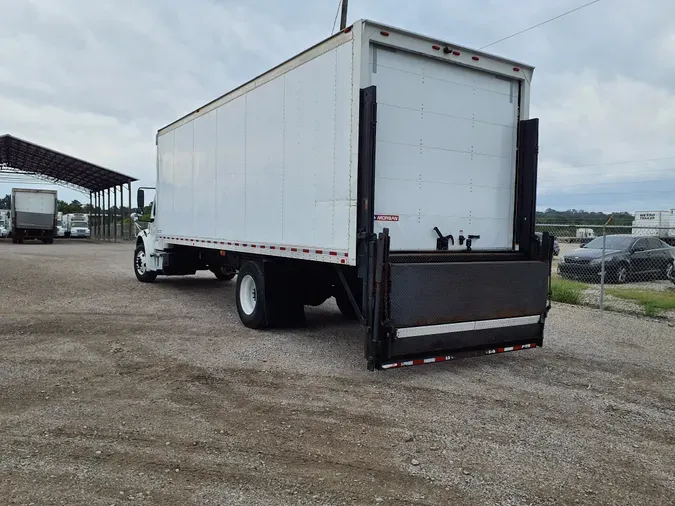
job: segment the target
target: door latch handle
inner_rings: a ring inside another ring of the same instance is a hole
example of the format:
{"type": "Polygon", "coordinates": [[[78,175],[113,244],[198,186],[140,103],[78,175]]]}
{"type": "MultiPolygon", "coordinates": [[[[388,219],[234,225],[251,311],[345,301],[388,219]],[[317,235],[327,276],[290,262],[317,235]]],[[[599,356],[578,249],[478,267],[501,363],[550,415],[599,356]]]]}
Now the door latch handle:
{"type": "Polygon", "coordinates": [[[436,233],[438,235],[436,247],[437,250],[448,250],[450,241],[454,247],[454,238],[451,234],[446,236],[443,235],[437,227],[432,228],[436,233]]]}
{"type": "Polygon", "coordinates": [[[467,251],[471,251],[472,243],[475,240],[480,239],[480,235],[468,235],[466,238],[463,234],[458,237],[459,243],[459,245],[463,245],[465,241],[466,243],[466,247],[467,251]]]}

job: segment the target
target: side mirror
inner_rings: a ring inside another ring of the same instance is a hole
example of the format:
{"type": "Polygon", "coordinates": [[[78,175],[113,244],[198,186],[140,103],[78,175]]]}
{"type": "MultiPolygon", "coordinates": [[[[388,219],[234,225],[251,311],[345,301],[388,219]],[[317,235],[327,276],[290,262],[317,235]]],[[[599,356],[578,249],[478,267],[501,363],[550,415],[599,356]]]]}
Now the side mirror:
{"type": "Polygon", "coordinates": [[[140,188],[137,191],[137,206],[142,213],[145,207],[144,202],[144,190],[140,188]]]}
{"type": "Polygon", "coordinates": [[[139,218],[137,213],[132,213],[130,216],[133,222],[138,222],[139,218]]]}

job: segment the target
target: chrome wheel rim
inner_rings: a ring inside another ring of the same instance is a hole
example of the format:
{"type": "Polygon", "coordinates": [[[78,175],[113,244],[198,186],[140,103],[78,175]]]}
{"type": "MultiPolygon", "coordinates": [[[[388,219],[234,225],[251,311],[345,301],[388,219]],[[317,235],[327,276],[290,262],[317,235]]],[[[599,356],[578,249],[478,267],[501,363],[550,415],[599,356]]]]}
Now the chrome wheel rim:
{"type": "Polygon", "coordinates": [[[146,263],[146,259],[145,252],[143,251],[138,251],[136,255],[136,263],[135,261],[137,273],[141,275],[145,274],[147,268],[146,263]]]}
{"type": "Polygon", "coordinates": [[[257,294],[256,285],[253,277],[247,274],[242,278],[239,291],[239,299],[242,310],[246,315],[251,315],[255,310],[257,303],[257,294]]]}

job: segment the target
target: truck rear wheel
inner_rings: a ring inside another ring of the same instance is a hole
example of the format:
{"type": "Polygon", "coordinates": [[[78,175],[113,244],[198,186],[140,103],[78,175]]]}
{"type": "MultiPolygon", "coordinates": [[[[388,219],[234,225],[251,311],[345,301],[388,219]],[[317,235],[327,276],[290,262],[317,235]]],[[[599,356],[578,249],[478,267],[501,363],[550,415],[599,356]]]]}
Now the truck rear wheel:
{"type": "Polygon", "coordinates": [[[237,277],[236,292],[236,301],[238,314],[242,322],[246,327],[256,329],[266,328],[268,324],[266,312],[266,300],[264,272],[262,267],[258,262],[252,261],[247,261],[240,269],[237,277]]]}
{"type": "Polygon", "coordinates": [[[134,254],[134,271],[138,281],[146,283],[152,282],[157,278],[157,273],[153,271],[149,271],[147,267],[147,263],[145,249],[143,244],[139,244],[136,248],[134,254]]]}

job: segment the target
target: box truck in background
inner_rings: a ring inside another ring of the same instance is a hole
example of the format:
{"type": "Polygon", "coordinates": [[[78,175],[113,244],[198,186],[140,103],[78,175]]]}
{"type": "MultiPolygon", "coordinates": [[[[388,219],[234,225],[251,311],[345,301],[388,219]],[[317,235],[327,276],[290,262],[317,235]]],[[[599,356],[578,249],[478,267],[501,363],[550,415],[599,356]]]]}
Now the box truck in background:
{"type": "Polygon", "coordinates": [[[82,213],[71,213],[63,216],[63,224],[65,237],[76,238],[90,238],[89,218],[88,214],[82,213]]]}
{"type": "MultiPolygon", "coordinates": [[[[534,232],[538,140],[538,120],[528,118],[533,67],[370,21],[361,21],[160,130],[157,136],[157,185],[150,224],[137,237],[133,266],[138,280],[149,283],[159,275],[187,275],[206,268],[225,281],[237,275],[236,302],[240,320],[248,327],[258,329],[303,321],[305,305],[317,306],[334,296],[344,317],[358,319],[365,328],[365,355],[369,369],[386,369],[531,348],[542,346],[544,324],[548,310],[553,237],[544,232],[540,241],[534,232]]],[[[138,189],[138,208],[145,206],[144,189],[138,189]]]]}
{"type": "Polygon", "coordinates": [[[0,238],[7,237],[10,233],[11,228],[10,221],[10,210],[0,209],[0,238]]]}
{"type": "Polygon", "coordinates": [[[65,229],[63,225],[63,213],[58,211],[57,216],[57,226],[56,237],[65,237],[65,229]]]}
{"type": "Polygon", "coordinates": [[[634,218],[632,231],[632,235],[650,237],[657,237],[672,246],[675,246],[675,209],[668,211],[637,211],[634,218]]]}
{"type": "Polygon", "coordinates": [[[13,243],[21,243],[26,239],[38,239],[45,243],[53,243],[57,228],[57,192],[53,190],[33,189],[23,189],[13,188],[11,196],[11,231],[13,243]]]}

